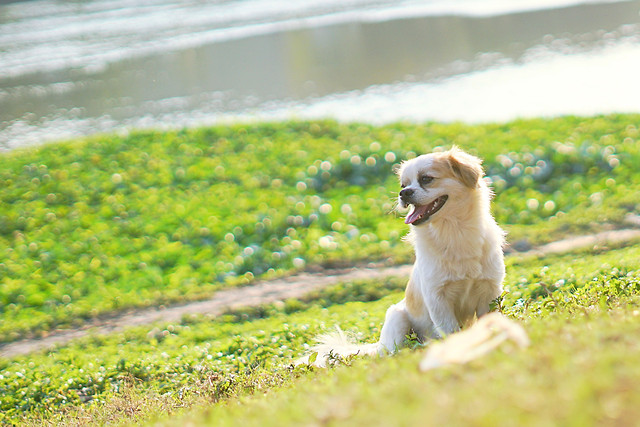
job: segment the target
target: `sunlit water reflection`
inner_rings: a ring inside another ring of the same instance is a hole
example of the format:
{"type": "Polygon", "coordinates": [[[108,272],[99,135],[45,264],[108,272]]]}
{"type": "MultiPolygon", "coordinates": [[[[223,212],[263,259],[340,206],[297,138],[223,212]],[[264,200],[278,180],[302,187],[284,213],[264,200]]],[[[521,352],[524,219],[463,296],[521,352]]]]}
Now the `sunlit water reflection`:
{"type": "Polygon", "coordinates": [[[281,0],[203,1],[134,0],[73,2],[37,0],[0,6],[0,146],[13,147],[86,134],[150,127],[180,127],[224,121],[330,117],[342,120],[381,123],[399,120],[423,121],[427,120],[502,121],[520,117],[640,111],[640,85],[636,84],[640,69],[640,1],[595,2],[536,0],[427,1],[323,0],[292,2],[281,0]]]}

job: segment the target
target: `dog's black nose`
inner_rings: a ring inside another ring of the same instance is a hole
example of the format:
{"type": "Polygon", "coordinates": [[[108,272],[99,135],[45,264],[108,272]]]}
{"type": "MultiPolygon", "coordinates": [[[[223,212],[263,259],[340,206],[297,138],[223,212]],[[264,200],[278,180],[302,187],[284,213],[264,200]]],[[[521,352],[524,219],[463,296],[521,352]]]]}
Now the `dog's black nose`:
{"type": "Polygon", "coordinates": [[[402,199],[406,201],[411,198],[412,195],[414,194],[415,190],[410,188],[406,188],[402,190],[401,190],[399,194],[402,199]]]}

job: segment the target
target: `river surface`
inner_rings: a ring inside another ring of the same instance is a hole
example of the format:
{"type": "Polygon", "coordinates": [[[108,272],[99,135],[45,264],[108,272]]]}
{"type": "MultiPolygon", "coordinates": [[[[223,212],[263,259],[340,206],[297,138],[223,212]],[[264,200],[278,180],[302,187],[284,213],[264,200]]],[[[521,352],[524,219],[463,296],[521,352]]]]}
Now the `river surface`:
{"type": "Polygon", "coordinates": [[[124,0],[36,0],[0,4],[0,150],[102,132],[125,132],[133,128],[171,128],[234,121],[303,119],[331,117],[343,121],[360,121],[379,124],[402,120],[418,122],[427,120],[480,122],[504,121],[519,117],[640,111],[640,1],[505,0],[220,0],[216,1],[124,0]]]}

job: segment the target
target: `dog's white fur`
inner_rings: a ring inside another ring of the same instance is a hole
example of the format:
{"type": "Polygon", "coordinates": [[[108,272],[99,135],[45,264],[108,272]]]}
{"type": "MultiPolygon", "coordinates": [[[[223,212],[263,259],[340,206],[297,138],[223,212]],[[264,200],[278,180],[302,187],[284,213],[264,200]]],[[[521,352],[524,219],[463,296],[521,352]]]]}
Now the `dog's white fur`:
{"type": "Polygon", "coordinates": [[[455,332],[488,312],[491,302],[501,294],[505,271],[503,256],[504,233],[496,223],[490,212],[491,191],[483,178],[481,160],[454,147],[450,150],[423,155],[403,163],[397,173],[404,189],[399,197],[399,206],[428,206],[442,196],[448,196],[444,205],[425,221],[412,226],[407,239],[414,245],[416,260],[405,293],[405,298],[388,309],[379,342],[365,345],[356,344],[340,331],[321,337],[317,346],[312,349],[318,354],[314,364],[324,366],[330,354],[343,357],[354,354],[382,354],[396,351],[403,343],[407,334],[412,330],[422,340],[441,337],[455,332]]]}

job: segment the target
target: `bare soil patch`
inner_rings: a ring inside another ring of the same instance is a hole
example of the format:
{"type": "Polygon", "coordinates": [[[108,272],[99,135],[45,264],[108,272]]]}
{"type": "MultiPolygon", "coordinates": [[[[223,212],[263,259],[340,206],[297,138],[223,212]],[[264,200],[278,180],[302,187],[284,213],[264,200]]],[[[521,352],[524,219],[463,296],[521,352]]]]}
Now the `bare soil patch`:
{"type": "MultiPolygon", "coordinates": [[[[179,322],[184,315],[197,314],[219,315],[230,309],[249,306],[256,306],[281,300],[300,297],[316,289],[343,282],[367,279],[376,279],[391,276],[409,276],[412,265],[384,266],[372,264],[358,267],[335,269],[328,269],[317,272],[305,272],[277,280],[259,282],[245,287],[222,290],[213,295],[210,299],[162,308],[151,308],[117,314],[110,318],[96,321],[76,329],[54,330],[45,338],[27,339],[5,344],[0,347],[0,357],[11,357],[28,354],[35,351],[51,349],[58,345],[66,344],[72,340],[92,334],[104,334],[120,331],[128,327],[163,322],[179,322]]],[[[554,242],[517,254],[521,256],[542,256],[547,254],[568,252],[581,248],[586,248],[605,244],[615,244],[640,239],[640,229],[619,229],[594,234],[572,237],[554,242]]]]}

